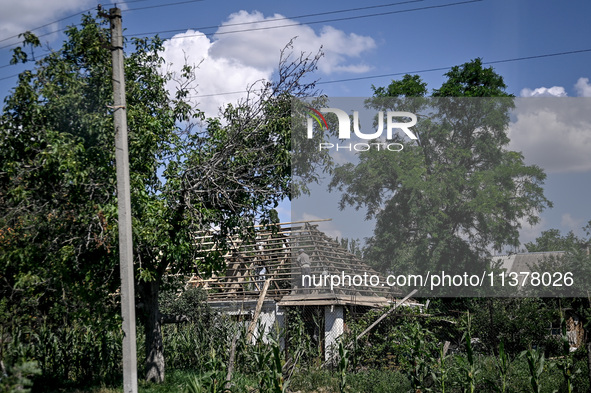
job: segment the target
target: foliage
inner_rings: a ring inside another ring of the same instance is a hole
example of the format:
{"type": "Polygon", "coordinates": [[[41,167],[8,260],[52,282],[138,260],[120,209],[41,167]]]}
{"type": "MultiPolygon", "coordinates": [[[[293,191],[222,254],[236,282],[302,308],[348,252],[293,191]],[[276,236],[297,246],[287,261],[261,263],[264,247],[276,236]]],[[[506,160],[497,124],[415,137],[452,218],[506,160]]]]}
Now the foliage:
{"type": "MultiPolygon", "coordinates": [[[[371,369],[350,374],[348,381],[347,388],[349,392],[367,392],[378,393],[401,392],[408,392],[410,388],[409,380],[401,372],[394,370],[385,370],[371,369]]],[[[340,378],[338,374],[327,370],[313,368],[311,369],[303,370],[299,373],[294,375],[291,386],[293,391],[308,392],[320,391],[333,392],[339,392],[340,378]]]]}
{"type": "Polygon", "coordinates": [[[557,367],[561,371],[566,389],[567,393],[573,393],[574,382],[575,376],[581,371],[575,369],[572,355],[570,351],[570,346],[569,339],[567,333],[566,321],[563,315],[561,315],[561,332],[562,354],[562,359],[558,362],[557,367]]]}
{"type": "Polygon", "coordinates": [[[249,350],[252,363],[255,368],[258,381],[258,392],[263,393],[285,393],[290,383],[288,379],[284,378],[283,371],[284,360],[281,354],[281,350],[278,342],[272,339],[270,344],[264,344],[260,335],[256,343],[249,350]]]}
{"type": "Polygon", "coordinates": [[[571,231],[566,235],[562,236],[558,229],[550,229],[545,231],[542,231],[540,236],[536,238],[534,242],[529,242],[524,245],[528,252],[560,251],[571,251],[580,249],[582,245],[585,241],[577,236],[571,231]]]}
{"type": "MultiPolygon", "coordinates": [[[[453,348],[443,357],[442,343],[451,337],[430,331],[432,327],[438,327],[437,316],[413,313],[409,311],[383,321],[390,327],[382,327],[380,334],[371,333],[344,356],[341,350],[341,359],[347,359],[333,370],[321,368],[314,362],[290,361],[293,367],[287,365],[277,341],[263,342],[261,333],[255,343],[245,343],[245,328],[239,336],[236,352],[236,367],[230,383],[226,384],[229,345],[237,323],[214,313],[211,321],[200,326],[201,321],[188,322],[164,326],[164,337],[168,366],[171,371],[165,383],[160,385],[140,384],[141,391],[158,393],[186,391],[190,389],[197,391],[267,392],[292,391],[311,392],[315,391],[340,392],[343,388],[348,392],[367,392],[414,391],[455,392],[473,390],[479,392],[521,392],[531,390],[531,375],[526,355],[510,360],[509,353],[500,348],[497,355],[485,355],[472,345],[475,337],[481,335],[472,324],[470,338],[467,333],[463,338],[463,346],[453,348]],[[400,338],[401,342],[396,347],[402,356],[372,363],[364,361],[374,352],[371,348],[379,344],[383,337],[400,338]],[[383,335],[394,330],[392,325],[397,325],[397,335],[383,335]]],[[[541,392],[567,391],[561,366],[567,358],[546,359],[542,373],[536,376],[541,392]]],[[[92,364],[80,362],[82,354],[73,353],[70,358],[64,358],[63,350],[47,354],[56,357],[56,363],[45,362],[47,368],[58,362],[69,364],[70,380],[77,369],[77,365],[104,367],[101,358],[92,359],[92,364]]],[[[16,341],[10,352],[27,358],[34,352],[40,355],[44,347],[37,344],[37,350],[25,341],[16,341]]],[[[71,388],[77,387],[86,392],[101,393],[111,390],[93,389],[90,385],[99,386],[106,381],[88,376],[84,384],[69,384],[71,388]]],[[[568,359],[574,370],[586,368],[586,351],[580,350],[568,359]]],[[[574,373],[572,380],[573,391],[586,391],[588,383],[583,373],[574,373]]],[[[64,391],[65,385],[56,386],[45,379],[42,391],[64,391]]],[[[80,339],[73,339],[60,345],[64,348],[81,347],[80,339]]],[[[458,323],[462,332],[467,332],[468,323],[458,323]]],[[[112,348],[111,353],[118,355],[121,348],[112,348]]],[[[63,377],[62,369],[56,368],[57,376],[63,377]]],[[[369,323],[376,319],[374,315],[362,323],[369,323]]],[[[348,338],[340,344],[343,351],[348,338]]],[[[350,326],[354,329],[359,328],[351,321],[350,326]]],[[[141,343],[143,339],[141,330],[138,339],[141,343]]],[[[300,340],[313,340],[308,335],[300,340]]],[[[120,343],[120,339],[113,338],[113,343],[120,343]]],[[[296,355],[301,351],[291,348],[296,355]]],[[[47,336],[50,341],[56,341],[51,336],[47,336]]]]}
{"type": "MultiPolygon", "coordinates": [[[[446,341],[456,342],[461,336],[454,321],[447,317],[436,316],[430,317],[422,317],[419,310],[408,307],[401,307],[383,320],[369,333],[355,343],[354,339],[380,316],[385,310],[373,310],[366,313],[359,319],[347,322],[350,332],[345,339],[345,343],[350,343],[352,363],[361,367],[374,368],[402,369],[409,370],[414,368],[414,358],[417,357],[417,365],[419,365],[423,356],[428,357],[422,360],[427,362],[429,368],[438,361],[437,356],[439,344],[446,341]],[[417,342],[422,344],[416,347],[417,342]]],[[[430,368],[425,371],[430,373],[430,368]]]]}
{"type": "Polygon", "coordinates": [[[286,315],[287,325],[285,334],[287,343],[288,357],[291,361],[294,367],[300,363],[307,366],[313,365],[317,366],[320,364],[322,353],[318,337],[321,326],[319,320],[315,314],[311,318],[305,319],[305,309],[293,307],[286,310],[286,315]]]}
{"type": "MultiPolygon", "coordinates": [[[[114,295],[118,287],[117,205],[113,141],[111,59],[107,22],[85,14],[80,27],[68,27],[63,46],[37,62],[34,69],[22,73],[3,110],[0,126],[0,274],[7,282],[0,289],[1,298],[10,300],[5,308],[15,315],[44,321],[53,326],[80,324],[91,326],[97,318],[116,327],[119,299],[114,295]]],[[[146,378],[161,382],[165,376],[161,328],[162,317],[158,302],[162,277],[168,272],[174,273],[199,271],[204,277],[222,267],[228,235],[250,236],[254,222],[270,222],[273,208],[290,193],[290,98],[309,94],[311,85],[299,83],[302,77],[315,69],[318,56],[291,57],[288,46],[282,54],[277,82],[263,82],[256,91],[252,88],[247,99],[223,110],[222,118],[203,121],[203,114],[187,102],[196,78],[191,67],[185,67],[180,75],[163,74],[162,39],[132,39],[125,61],[133,232],[134,262],[140,308],[138,315],[146,328],[146,378]],[[214,248],[195,241],[195,234],[213,229],[214,248]],[[170,94],[166,87],[168,83],[178,84],[176,92],[170,94]]],[[[15,61],[28,61],[22,50],[15,52],[15,61]]],[[[26,44],[35,45],[34,35],[26,35],[26,44]]]]}
{"type": "Polygon", "coordinates": [[[341,239],[337,238],[336,240],[340,245],[341,248],[361,259],[363,258],[363,248],[362,248],[360,240],[358,239],[341,238],[341,239]]]}
{"type": "Polygon", "coordinates": [[[32,380],[29,378],[42,373],[38,367],[37,362],[33,361],[19,363],[11,366],[9,365],[6,370],[2,370],[3,374],[0,378],[0,393],[26,393],[30,392],[29,386],[32,386],[32,380]]]}
{"type": "Polygon", "coordinates": [[[533,393],[541,393],[541,376],[544,370],[545,358],[543,353],[533,349],[529,348],[528,350],[522,352],[521,356],[526,358],[530,376],[529,379],[530,385],[533,393]]]}
{"type": "Polygon", "coordinates": [[[171,368],[178,369],[189,369],[206,370],[204,365],[208,362],[211,351],[215,351],[222,360],[227,361],[227,355],[229,352],[229,342],[232,330],[231,322],[226,319],[222,316],[216,315],[209,321],[184,323],[167,325],[163,327],[163,344],[167,363],[171,368]]]}
{"type": "Polygon", "coordinates": [[[478,338],[490,352],[494,352],[502,340],[505,352],[514,356],[533,345],[544,346],[548,343],[548,328],[559,316],[556,305],[550,299],[530,298],[488,298],[475,300],[472,313],[473,317],[472,324],[475,332],[478,332],[478,338]]]}
{"type": "Polygon", "coordinates": [[[342,341],[339,341],[338,347],[338,351],[339,357],[337,365],[338,373],[340,381],[339,384],[339,389],[340,393],[344,393],[347,385],[347,374],[349,366],[350,360],[349,362],[350,353],[348,349],[344,346],[342,341]]]}
{"type": "Polygon", "coordinates": [[[385,270],[412,272],[434,270],[470,272],[475,269],[481,271],[486,265],[491,248],[499,250],[506,246],[517,246],[521,221],[535,223],[538,219],[537,213],[552,204],[544,197],[542,187],[545,175],[539,167],[525,165],[521,153],[507,150],[508,138],[507,134],[508,114],[513,105],[512,97],[506,93],[503,79],[490,68],[483,68],[480,59],[452,68],[441,88],[434,90],[432,99],[423,98],[427,90],[420,78],[407,76],[401,81],[395,81],[387,88],[374,88],[374,97],[366,102],[367,107],[379,110],[411,110],[420,117],[413,130],[419,138],[412,144],[398,135],[392,142],[404,142],[404,151],[394,154],[385,150],[370,150],[358,153],[359,163],[336,166],[330,188],[342,192],[340,207],[366,208],[368,218],[376,218],[374,234],[368,241],[364,256],[371,263],[385,270]],[[464,97],[496,97],[486,99],[464,97]]]}
{"type": "Polygon", "coordinates": [[[9,365],[30,364],[33,358],[37,372],[30,375],[35,375],[35,386],[53,387],[62,386],[79,386],[83,384],[105,383],[112,384],[120,378],[121,372],[121,333],[97,328],[98,323],[91,327],[78,325],[64,326],[58,328],[45,324],[34,330],[27,327],[14,326],[11,330],[2,332],[2,361],[9,365]]]}
{"type": "Polygon", "coordinates": [[[427,84],[421,80],[420,76],[407,74],[399,81],[394,80],[386,87],[376,87],[372,84],[372,89],[375,97],[424,97],[427,93],[427,84]]]}
{"type": "Polygon", "coordinates": [[[406,362],[402,362],[402,368],[409,376],[411,382],[411,386],[417,391],[421,391],[429,387],[433,383],[430,379],[432,372],[432,368],[437,361],[434,353],[435,349],[433,338],[428,331],[423,328],[416,322],[409,325],[410,332],[402,337],[408,343],[408,347],[406,355],[406,362]]]}
{"type": "Polygon", "coordinates": [[[377,393],[398,392],[407,392],[410,388],[410,384],[407,378],[401,373],[395,370],[379,370],[373,369],[358,372],[350,375],[348,386],[349,392],[373,392],[377,393]]]}
{"type": "MultiPolygon", "coordinates": [[[[581,237],[577,236],[571,231],[564,235],[557,229],[552,229],[542,232],[540,236],[533,242],[525,243],[528,252],[558,251],[564,251],[562,255],[550,257],[546,257],[535,269],[539,272],[559,272],[572,274],[574,281],[573,285],[567,288],[556,287],[548,294],[557,297],[569,297],[576,296],[587,297],[591,272],[591,258],[589,253],[591,221],[583,228],[587,236],[581,237]]],[[[577,311],[584,319],[587,324],[589,320],[588,315],[588,299],[573,299],[566,302],[572,302],[577,311]]]]}
{"type": "Polygon", "coordinates": [[[434,384],[438,388],[441,393],[446,393],[446,386],[450,387],[449,386],[449,379],[450,369],[448,363],[450,359],[449,355],[445,353],[446,347],[445,343],[440,346],[439,351],[439,358],[437,362],[433,367],[431,374],[434,384]]]}
{"type": "Polygon", "coordinates": [[[470,314],[468,312],[467,319],[467,326],[463,337],[466,351],[466,356],[460,356],[459,358],[461,362],[461,372],[462,378],[461,385],[464,392],[474,393],[476,389],[476,376],[480,371],[480,370],[475,360],[475,353],[472,347],[471,318],[470,314]]]}
{"type": "Polygon", "coordinates": [[[491,385],[496,392],[504,393],[507,391],[508,377],[509,371],[511,364],[511,358],[509,354],[505,351],[504,340],[501,339],[499,343],[498,352],[498,357],[495,357],[495,363],[498,373],[498,377],[500,382],[500,386],[496,380],[491,381],[491,385]]]}
{"type": "Polygon", "coordinates": [[[187,389],[187,393],[218,393],[231,392],[231,390],[224,387],[226,384],[226,365],[216,356],[216,352],[213,348],[208,355],[210,355],[207,361],[204,365],[205,371],[200,374],[189,379],[187,389]]]}
{"type": "Polygon", "coordinates": [[[215,314],[207,302],[207,294],[202,288],[193,288],[183,289],[186,282],[183,278],[172,283],[172,278],[165,277],[163,281],[164,290],[160,292],[159,299],[160,310],[163,315],[170,316],[178,316],[180,320],[190,322],[199,322],[198,326],[209,327],[215,317],[215,314]]]}

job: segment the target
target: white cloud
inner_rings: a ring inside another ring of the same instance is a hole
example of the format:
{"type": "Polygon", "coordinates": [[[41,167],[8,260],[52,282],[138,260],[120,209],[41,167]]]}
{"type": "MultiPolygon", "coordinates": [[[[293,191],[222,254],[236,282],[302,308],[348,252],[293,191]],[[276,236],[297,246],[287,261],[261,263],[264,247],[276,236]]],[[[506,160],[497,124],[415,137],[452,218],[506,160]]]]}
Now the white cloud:
{"type": "Polygon", "coordinates": [[[574,86],[578,96],[583,97],[591,97],[591,85],[589,82],[589,78],[585,78],[581,77],[574,86]]]}
{"type": "MultiPolygon", "coordinates": [[[[212,57],[210,51],[213,44],[207,37],[197,32],[190,30],[185,33],[176,35],[174,39],[165,41],[163,54],[168,70],[178,74],[185,63],[192,66],[198,66],[196,73],[196,88],[198,96],[206,96],[212,94],[232,92],[241,92],[257,81],[271,79],[272,69],[263,70],[241,63],[233,59],[220,57],[212,57]]],[[[209,117],[217,116],[219,108],[229,102],[235,102],[240,98],[245,97],[244,93],[237,94],[218,95],[193,99],[193,103],[209,117]]],[[[171,82],[168,87],[173,93],[175,90],[175,82],[171,82]]]]}
{"type": "Polygon", "coordinates": [[[540,97],[544,96],[555,97],[566,97],[567,93],[563,87],[555,86],[550,88],[542,87],[532,90],[528,88],[521,89],[520,96],[523,97],[540,97]]]}
{"type": "MultiPolygon", "coordinates": [[[[566,97],[567,95],[565,88],[560,86],[554,86],[550,88],[541,87],[534,89],[525,88],[521,90],[520,95],[522,97],[566,97]]],[[[577,96],[582,97],[591,97],[591,85],[589,82],[589,78],[583,77],[579,78],[574,86],[577,96]]]]}
{"type": "MultiPolygon", "coordinates": [[[[17,1],[1,0],[0,27],[0,39],[8,38],[49,23],[77,12],[84,11],[96,7],[96,0],[21,0],[17,1]]],[[[55,32],[58,28],[57,22],[52,24],[40,30],[35,30],[34,33],[41,34],[48,32],[55,32]]],[[[77,16],[59,23],[60,27],[79,21],[81,17],[77,16]]],[[[14,38],[2,42],[3,45],[17,43],[21,40],[14,38]]],[[[127,9],[124,1],[117,1],[118,8],[127,9]]],[[[47,41],[47,37],[43,37],[43,41],[47,41]]]]}
{"type": "Polygon", "coordinates": [[[211,56],[215,58],[228,58],[259,69],[273,69],[277,66],[280,50],[295,37],[293,52],[298,54],[302,52],[315,54],[322,46],[325,56],[319,63],[319,69],[326,74],[339,71],[350,72],[365,72],[370,68],[362,63],[347,64],[347,58],[358,58],[366,51],[375,48],[376,44],[372,38],[351,34],[347,34],[330,26],[323,27],[319,35],[310,27],[288,19],[279,14],[275,14],[266,18],[259,12],[252,12],[240,11],[230,15],[227,21],[223,23],[214,36],[214,43],[211,50],[211,56]],[[230,34],[226,33],[238,30],[251,30],[242,33],[230,34]],[[248,25],[232,26],[232,24],[249,23],[248,25]],[[287,26],[289,27],[274,28],[278,26],[287,26]]]}
{"type": "Polygon", "coordinates": [[[588,110],[588,101],[575,98],[553,99],[549,98],[518,99],[515,113],[516,121],[510,124],[509,131],[510,142],[509,149],[523,152],[526,163],[539,165],[548,173],[582,172],[591,170],[591,156],[589,152],[591,148],[591,115],[588,110]]]}
{"type": "MultiPolygon", "coordinates": [[[[337,238],[342,239],[343,235],[341,231],[336,227],[333,221],[321,221],[319,222],[313,223],[318,225],[318,229],[329,237],[335,239],[337,238]]],[[[302,213],[302,221],[317,221],[325,219],[326,217],[322,218],[312,214],[306,213],[302,213]]]]}
{"type": "MultiPolygon", "coordinates": [[[[281,51],[293,38],[293,52],[295,56],[303,53],[315,55],[321,47],[324,54],[318,65],[319,70],[327,75],[336,72],[359,73],[370,69],[361,58],[364,53],[376,47],[375,41],[370,37],[350,34],[326,25],[318,34],[312,28],[287,19],[277,14],[265,18],[260,12],[241,11],[230,15],[214,35],[212,39],[203,36],[200,32],[190,31],[180,34],[165,42],[164,57],[170,70],[178,72],[184,64],[186,59],[189,64],[200,64],[196,74],[198,95],[202,96],[224,92],[244,91],[246,87],[262,79],[268,80],[277,69],[281,51]],[[250,30],[240,33],[228,34],[229,31],[250,30]],[[288,27],[268,29],[271,27],[288,25],[288,27]],[[250,23],[244,26],[236,24],[250,23]]],[[[220,105],[243,98],[244,94],[201,98],[199,107],[206,112],[206,116],[215,116],[220,105]]]]}
{"type": "Polygon", "coordinates": [[[570,232],[571,230],[575,233],[579,234],[583,231],[580,229],[584,226],[585,222],[585,220],[581,218],[577,218],[573,217],[570,213],[566,213],[561,215],[561,226],[567,228],[570,232]]]}

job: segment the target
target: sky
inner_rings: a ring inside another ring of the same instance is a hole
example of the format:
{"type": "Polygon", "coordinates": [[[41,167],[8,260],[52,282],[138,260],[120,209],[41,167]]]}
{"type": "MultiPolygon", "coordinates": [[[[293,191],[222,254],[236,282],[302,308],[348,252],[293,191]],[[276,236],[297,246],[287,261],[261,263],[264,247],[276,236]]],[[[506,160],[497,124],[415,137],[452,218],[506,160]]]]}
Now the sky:
{"type": "MultiPolygon", "coordinates": [[[[193,102],[209,116],[217,116],[219,107],[242,97],[247,87],[275,76],[281,50],[293,39],[293,53],[324,53],[317,70],[310,78],[318,81],[317,87],[323,94],[336,97],[366,97],[372,95],[372,86],[383,86],[407,73],[420,75],[430,89],[437,88],[445,81],[444,73],[452,66],[459,65],[478,57],[504,77],[508,92],[518,97],[538,96],[591,97],[591,23],[591,3],[586,0],[559,2],[552,0],[500,0],[462,1],[446,0],[339,2],[286,1],[254,0],[249,2],[226,0],[128,0],[116,2],[123,11],[123,24],[127,37],[156,35],[165,39],[163,56],[168,70],[178,72],[185,63],[198,65],[193,102]]],[[[521,232],[521,242],[531,241],[544,230],[555,228],[583,235],[581,228],[591,219],[589,197],[591,173],[591,131],[569,128],[557,123],[554,132],[536,132],[535,126],[526,129],[513,138],[509,147],[524,154],[526,163],[541,166],[548,175],[545,185],[545,194],[555,206],[541,213],[541,222],[533,228],[525,224],[521,232]]],[[[65,26],[79,23],[81,12],[97,8],[97,0],[0,0],[0,96],[5,97],[16,84],[16,74],[34,64],[9,65],[11,50],[18,41],[17,34],[30,30],[39,35],[44,47],[35,51],[36,58],[61,45],[65,26]]],[[[290,217],[289,203],[283,203],[279,214],[284,221],[306,218],[331,218],[331,211],[314,211],[312,205],[306,217],[290,217]]],[[[362,237],[371,235],[371,225],[359,223],[364,230],[348,237],[362,237]]],[[[324,223],[324,229],[336,235],[337,223],[324,223]]],[[[106,0],[102,8],[107,9],[114,5],[106,0]]]]}

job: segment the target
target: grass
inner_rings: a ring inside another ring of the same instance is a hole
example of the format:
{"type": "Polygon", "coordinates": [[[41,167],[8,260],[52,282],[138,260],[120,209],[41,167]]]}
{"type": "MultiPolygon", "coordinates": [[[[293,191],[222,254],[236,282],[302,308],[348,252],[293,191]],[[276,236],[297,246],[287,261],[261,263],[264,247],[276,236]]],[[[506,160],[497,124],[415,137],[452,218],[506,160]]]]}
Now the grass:
{"type": "MultiPolygon", "coordinates": [[[[172,370],[167,373],[165,382],[161,384],[148,383],[142,380],[138,381],[138,393],[181,393],[185,391],[187,382],[190,376],[194,375],[197,371],[189,370],[172,370]]],[[[69,390],[61,390],[50,393],[123,393],[122,387],[93,386],[88,388],[69,390]]],[[[254,378],[238,374],[233,381],[234,387],[237,392],[248,392],[254,389],[256,382],[254,378]]]]}
{"type": "MultiPolygon", "coordinates": [[[[408,376],[398,370],[386,369],[382,370],[372,369],[348,374],[346,393],[362,393],[411,392],[411,384],[408,376]]],[[[333,371],[313,367],[306,369],[300,369],[293,375],[289,391],[303,393],[335,393],[339,392],[340,379],[337,370],[333,371]]],[[[196,371],[190,370],[168,370],[166,378],[166,382],[162,384],[155,384],[139,381],[137,390],[141,393],[181,393],[185,391],[186,383],[190,376],[195,375],[196,371]]],[[[495,391],[490,384],[500,382],[493,357],[478,355],[475,359],[482,371],[478,375],[476,379],[476,391],[480,393],[486,393],[495,391]]],[[[507,378],[507,392],[531,392],[527,362],[522,358],[516,358],[512,363],[507,378]]],[[[555,391],[564,392],[560,371],[552,361],[547,361],[540,381],[542,393],[551,393],[555,391]]],[[[233,381],[233,393],[245,393],[258,392],[256,376],[237,373],[233,381]]],[[[118,388],[102,386],[95,386],[82,389],[60,390],[50,393],[122,393],[122,388],[118,388]]],[[[449,376],[449,388],[445,390],[453,393],[462,391],[459,385],[461,376],[456,368],[449,376]]],[[[589,385],[585,370],[576,376],[575,391],[586,391],[589,385]]],[[[576,361],[576,368],[582,369],[586,366],[585,359],[576,361]]],[[[450,367],[454,367],[454,363],[457,359],[450,358],[450,367]]]]}

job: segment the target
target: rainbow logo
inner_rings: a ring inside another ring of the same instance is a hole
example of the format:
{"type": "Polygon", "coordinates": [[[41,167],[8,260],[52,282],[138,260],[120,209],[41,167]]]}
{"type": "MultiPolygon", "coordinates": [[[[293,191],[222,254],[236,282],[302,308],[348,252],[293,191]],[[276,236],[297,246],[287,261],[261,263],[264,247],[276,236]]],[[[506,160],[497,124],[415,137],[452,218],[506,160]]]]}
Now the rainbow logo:
{"type": "Polygon", "coordinates": [[[323,126],[320,120],[321,119],[324,124],[325,127],[328,131],[328,125],[326,120],[323,115],[319,111],[315,109],[310,107],[305,107],[308,109],[313,112],[308,112],[308,114],[316,120],[319,125],[320,129],[323,126]]]}

